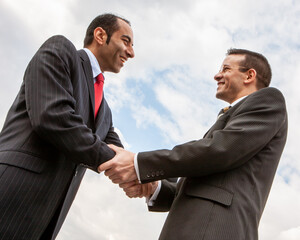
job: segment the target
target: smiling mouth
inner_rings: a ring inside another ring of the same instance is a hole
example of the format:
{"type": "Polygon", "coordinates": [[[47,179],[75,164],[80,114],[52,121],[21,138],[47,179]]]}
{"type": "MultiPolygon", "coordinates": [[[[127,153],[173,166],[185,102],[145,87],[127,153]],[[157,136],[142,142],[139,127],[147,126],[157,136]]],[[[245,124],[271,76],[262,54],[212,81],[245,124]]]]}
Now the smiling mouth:
{"type": "Polygon", "coordinates": [[[123,64],[124,63],[125,63],[127,59],[126,58],[121,56],[120,58],[123,64]]]}
{"type": "Polygon", "coordinates": [[[223,86],[225,85],[225,82],[218,82],[217,85],[217,90],[218,90],[223,86]]]}

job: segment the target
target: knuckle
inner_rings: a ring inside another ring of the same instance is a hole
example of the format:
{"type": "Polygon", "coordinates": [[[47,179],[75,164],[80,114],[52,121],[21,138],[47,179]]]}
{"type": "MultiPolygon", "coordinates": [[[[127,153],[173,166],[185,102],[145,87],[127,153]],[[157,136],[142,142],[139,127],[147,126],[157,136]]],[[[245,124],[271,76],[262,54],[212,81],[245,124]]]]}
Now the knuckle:
{"type": "Polygon", "coordinates": [[[112,179],[112,182],[116,184],[118,183],[117,179],[112,179]]]}
{"type": "Polygon", "coordinates": [[[121,181],[125,181],[126,179],[127,178],[123,175],[120,176],[121,181]]]}

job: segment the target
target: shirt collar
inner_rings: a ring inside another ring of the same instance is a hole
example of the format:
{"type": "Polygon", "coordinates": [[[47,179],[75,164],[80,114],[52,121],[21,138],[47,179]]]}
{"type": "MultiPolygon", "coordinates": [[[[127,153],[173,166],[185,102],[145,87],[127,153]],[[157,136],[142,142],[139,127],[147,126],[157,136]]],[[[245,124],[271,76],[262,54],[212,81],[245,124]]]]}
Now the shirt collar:
{"type": "Polygon", "coordinates": [[[83,49],[87,54],[91,63],[92,72],[93,74],[93,78],[94,78],[100,74],[101,72],[101,70],[98,62],[96,58],[92,52],[87,48],[83,48],[83,49]]]}
{"type": "Polygon", "coordinates": [[[249,95],[245,95],[247,96],[244,96],[236,100],[232,103],[231,102],[230,106],[234,106],[235,105],[249,95]]]}

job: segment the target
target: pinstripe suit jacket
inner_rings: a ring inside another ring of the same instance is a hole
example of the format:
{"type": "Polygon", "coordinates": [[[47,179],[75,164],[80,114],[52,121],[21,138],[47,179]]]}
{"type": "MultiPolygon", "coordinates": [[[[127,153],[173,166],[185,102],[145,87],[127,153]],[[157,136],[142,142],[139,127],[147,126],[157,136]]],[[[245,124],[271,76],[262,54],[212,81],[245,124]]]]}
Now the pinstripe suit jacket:
{"type": "Polygon", "coordinates": [[[175,147],[171,150],[162,150],[139,153],[138,158],[139,169],[142,182],[146,182],[164,178],[183,177],[177,185],[177,192],[175,188],[177,183],[163,180],[161,191],[153,206],[149,210],[156,211],[170,211],[160,235],[160,240],[258,240],[257,232],[258,226],[286,140],[287,132],[287,116],[285,102],[281,93],[276,88],[264,88],[253,93],[239,102],[218,119],[203,139],[186,143],[175,147]]]}
{"type": "Polygon", "coordinates": [[[64,220],[78,189],[83,176],[87,167],[95,171],[100,164],[112,158],[115,153],[105,144],[110,143],[122,146],[118,136],[114,131],[110,109],[105,99],[103,98],[96,121],[94,117],[94,92],[91,65],[87,55],[83,50],[77,51],[71,42],[62,36],[54,36],[45,42],[31,60],[26,70],[21,88],[8,114],[0,136],[0,239],[31,239],[54,239],[64,220]]]}

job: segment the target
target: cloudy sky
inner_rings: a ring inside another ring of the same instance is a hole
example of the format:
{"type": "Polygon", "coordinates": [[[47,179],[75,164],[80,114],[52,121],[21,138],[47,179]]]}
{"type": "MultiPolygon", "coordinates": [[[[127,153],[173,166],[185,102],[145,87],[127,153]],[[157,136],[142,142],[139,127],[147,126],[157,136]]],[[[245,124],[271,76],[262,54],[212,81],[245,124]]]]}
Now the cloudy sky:
{"type": "MultiPolygon", "coordinates": [[[[106,74],[105,95],[112,109],[115,127],[119,130],[126,148],[134,152],[162,148],[170,148],[176,144],[195,139],[199,139],[214,122],[218,112],[226,103],[215,99],[216,83],[212,78],[220,67],[227,49],[232,47],[249,49],[263,53],[269,60],[273,70],[273,78],[271,86],[279,88],[286,97],[289,119],[289,130],[288,139],[260,225],[260,240],[300,240],[300,152],[296,149],[299,145],[300,98],[298,89],[300,72],[300,2],[295,0],[181,0],[112,0],[108,1],[98,0],[0,0],[0,127],[2,126],[7,112],[19,89],[25,68],[33,55],[42,43],[52,35],[61,34],[70,39],[79,50],[81,48],[86,28],[92,19],[99,14],[107,12],[117,13],[131,21],[134,34],[134,45],[136,57],[128,61],[120,74],[106,74]]],[[[128,199],[119,187],[114,185],[103,175],[88,171],[86,175],[65,223],[57,239],[88,240],[157,240],[167,213],[149,213],[143,199],[128,199]]]]}

